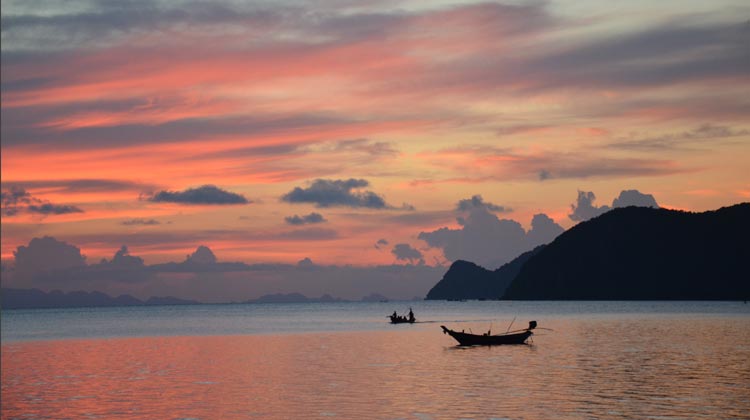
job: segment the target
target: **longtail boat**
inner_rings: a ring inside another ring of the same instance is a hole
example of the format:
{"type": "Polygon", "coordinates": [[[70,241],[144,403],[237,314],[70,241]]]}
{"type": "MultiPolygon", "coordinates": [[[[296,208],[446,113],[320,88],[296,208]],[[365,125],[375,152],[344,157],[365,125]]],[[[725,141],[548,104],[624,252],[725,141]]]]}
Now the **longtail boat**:
{"type": "Polygon", "coordinates": [[[395,312],[391,315],[387,316],[389,317],[392,324],[408,323],[412,323],[416,322],[416,319],[411,309],[411,307],[408,316],[400,316],[395,312]]]}
{"type": "Polygon", "coordinates": [[[484,334],[475,334],[455,331],[441,325],[441,327],[444,333],[449,335],[459,342],[459,345],[463,346],[486,345],[522,344],[525,344],[526,340],[534,333],[532,331],[537,325],[536,321],[530,321],[527,329],[510,331],[503,334],[492,335],[490,331],[484,334]]]}
{"type": "Polygon", "coordinates": [[[389,316],[391,324],[410,323],[414,323],[415,319],[413,318],[411,319],[405,316],[396,316],[390,315],[392,316],[389,316]]]}

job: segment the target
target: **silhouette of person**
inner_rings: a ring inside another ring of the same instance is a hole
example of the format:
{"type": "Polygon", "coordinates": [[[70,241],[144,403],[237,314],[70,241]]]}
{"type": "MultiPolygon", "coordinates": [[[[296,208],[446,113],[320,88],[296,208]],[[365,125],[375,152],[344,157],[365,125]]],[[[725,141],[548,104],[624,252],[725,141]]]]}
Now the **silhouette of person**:
{"type": "Polygon", "coordinates": [[[408,314],[409,322],[414,322],[415,320],[415,318],[413,312],[411,307],[408,314]]]}

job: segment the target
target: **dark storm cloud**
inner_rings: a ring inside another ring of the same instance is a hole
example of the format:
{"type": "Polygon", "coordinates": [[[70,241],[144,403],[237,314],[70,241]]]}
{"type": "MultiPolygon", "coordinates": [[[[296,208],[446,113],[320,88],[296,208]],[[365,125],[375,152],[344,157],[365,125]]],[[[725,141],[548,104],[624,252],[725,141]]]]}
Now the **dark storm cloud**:
{"type": "Polygon", "coordinates": [[[287,224],[295,225],[312,224],[323,223],[327,221],[321,214],[313,212],[307,215],[301,216],[297,215],[285,217],[285,220],[287,224]]]}
{"type": "Polygon", "coordinates": [[[602,205],[601,207],[594,204],[596,197],[593,192],[587,192],[579,190],[576,203],[571,205],[572,213],[568,215],[571,220],[580,222],[585,221],[598,216],[614,208],[633,206],[658,208],[659,207],[653,195],[649,194],[644,194],[636,190],[625,190],[621,191],[620,195],[613,200],[612,206],[602,205]]]}
{"type": "Polygon", "coordinates": [[[357,208],[364,208],[381,209],[390,208],[382,197],[371,191],[363,191],[361,192],[355,191],[369,186],[369,182],[363,179],[352,179],[345,180],[317,179],[311,182],[307,188],[298,187],[281,197],[282,201],[293,203],[313,203],[322,208],[338,206],[343,206],[357,208]]]}
{"type": "Polygon", "coordinates": [[[481,195],[475,195],[468,199],[464,199],[460,200],[457,204],[456,210],[461,211],[468,211],[477,208],[485,208],[490,211],[495,212],[511,212],[512,209],[502,206],[496,205],[492,203],[484,201],[481,195]]]}
{"type": "Polygon", "coordinates": [[[391,252],[396,258],[398,260],[408,261],[413,264],[413,263],[424,264],[424,260],[423,255],[420,251],[408,244],[404,243],[401,243],[396,245],[392,248],[391,252]]]}
{"type": "Polygon", "coordinates": [[[247,204],[251,202],[242,195],[224,190],[212,185],[205,185],[195,188],[189,188],[183,191],[171,191],[167,190],[158,192],[147,198],[148,201],[159,202],[167,202],[183,204],[191,204],[226,205],[247,204]]]}

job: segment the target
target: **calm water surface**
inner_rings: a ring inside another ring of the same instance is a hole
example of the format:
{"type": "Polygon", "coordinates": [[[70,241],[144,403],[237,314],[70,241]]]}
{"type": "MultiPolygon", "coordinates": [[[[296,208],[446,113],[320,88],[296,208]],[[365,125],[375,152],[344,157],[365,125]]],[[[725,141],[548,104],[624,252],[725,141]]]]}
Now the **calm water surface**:
{"type": "Polygon", "coordinates": [[[17,311],[2,311],[2,418],[381,418],[385,419],[502,418],[524,419],[639,418],[749,418],[750,402],[750,305],[728,302],[405,302],[366,304],[234,305],[17,311]],[[538,330],[532,345],[458,348],[450,337],[442,334],[438,325],[474,331],[504,331],[515,316],[517,328],[533,319],[555,331],[538,330]],[[393,326],[386,324],[385,314],[406,311],[411,304],[423,323],[393,326]]]}

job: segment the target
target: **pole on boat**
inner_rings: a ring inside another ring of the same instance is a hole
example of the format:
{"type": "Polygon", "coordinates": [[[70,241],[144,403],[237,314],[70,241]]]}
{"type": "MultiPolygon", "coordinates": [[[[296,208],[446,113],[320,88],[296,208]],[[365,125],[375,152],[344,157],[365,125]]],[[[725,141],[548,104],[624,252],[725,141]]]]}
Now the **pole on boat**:
{"type": "Polygon", "coordinates": [[[506,332],[506,335],[510,330],[510,329],[512,326],[516,318],[517,317],[514,317],[509,326],[506,332]]]}

